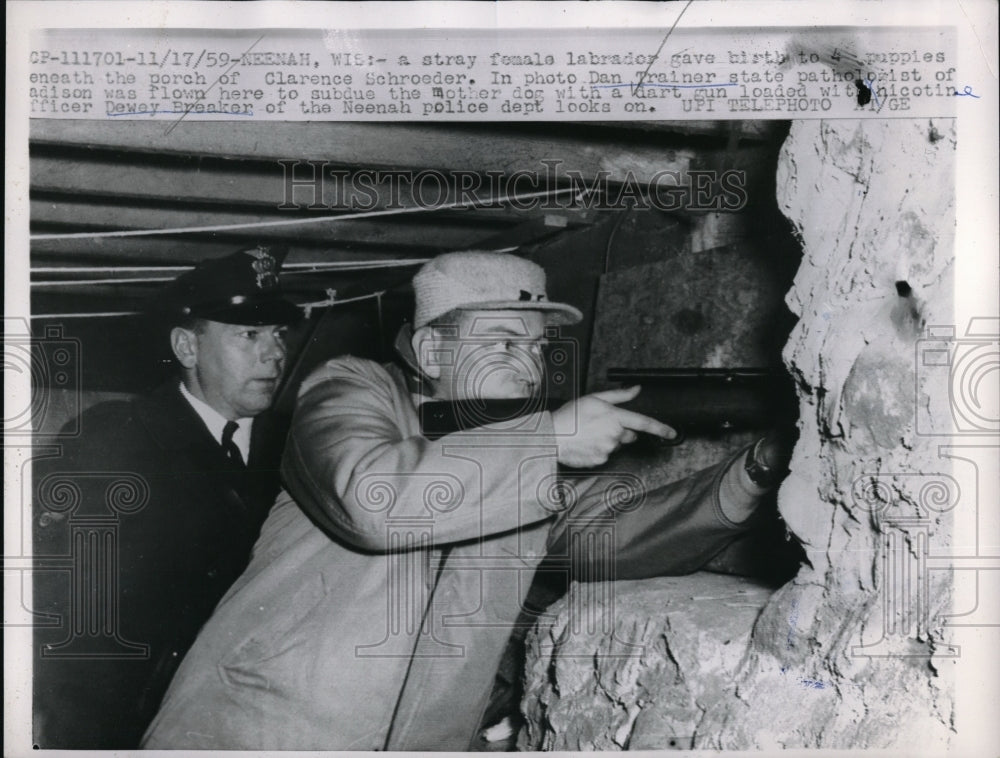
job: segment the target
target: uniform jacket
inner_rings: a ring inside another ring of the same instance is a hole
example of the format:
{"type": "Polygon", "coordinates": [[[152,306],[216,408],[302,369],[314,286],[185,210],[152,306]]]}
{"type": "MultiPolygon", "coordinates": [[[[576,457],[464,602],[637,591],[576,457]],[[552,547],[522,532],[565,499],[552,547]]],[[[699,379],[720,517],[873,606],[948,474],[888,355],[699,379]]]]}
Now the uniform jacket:
{"type": "Polygon", "coordinates": [[[418,413],[400,368],[343,357],[322,365],[302,386],[283,461],[285,488],[267,519],[249,567],[220,604],[183,663],[143,743],[148,748],[382,750],[466,750],[475,732],[501,655],[537,565],[547,549],[567,555],[564,566],[593,573],[600,561],[572,556],[581,529],[607,530],[610,518],[619,536],[614,563],[627,576],[694,571],[745,527],[728,521],[719,508],[719,496],[753,497],[750,491],[736,493],[723,465],[654,492],[623,495],[622,477],[578,477],[558,473],[551,415],[543,411],[524,418],[516,430],[497,425],[453,433],[432,441],[421,435],[418,413]]]}
{"type": "Polygon", "coordinates": [[[247,565],[251,549],[279,486],[278,467],[286,425],[267,413],[254,419],[248,467],[233,465],[173,382],[130,402],[106,402],[87,411],[81,419],[81,436],[66,443],[59,455],[35,461],[33,529],[35,565],[35,742],[46,748],[135,748],[154,713],[175,669],[220,598],[247,565]]]}

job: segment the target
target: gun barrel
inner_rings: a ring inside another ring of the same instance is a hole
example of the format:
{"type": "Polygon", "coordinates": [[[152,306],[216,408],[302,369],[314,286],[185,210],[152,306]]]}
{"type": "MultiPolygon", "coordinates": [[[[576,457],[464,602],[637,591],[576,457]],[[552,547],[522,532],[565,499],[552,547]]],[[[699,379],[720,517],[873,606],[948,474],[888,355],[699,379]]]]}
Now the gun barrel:
{"type": "Polygon", "coordinates": [[[607,380],[628,383],[678,385],[690,383],[700,383],[712,385],[749,384],[768,382],[784,373],[768,369],[748,368],[613,368],[607,371],[607,380]]]}
{"type": "Polygon", "coordinates": [[[640,384],[644,389],[637,398],[625,406],[630,409],[657,418],[688,434],[721,432],[752,429],[764,429],[794,418],[797,410],[790,377],[783,371],[765,368],[728,367],[722,368],[612,368],[607,373],[607,379],[629,385],[640,384]]]}

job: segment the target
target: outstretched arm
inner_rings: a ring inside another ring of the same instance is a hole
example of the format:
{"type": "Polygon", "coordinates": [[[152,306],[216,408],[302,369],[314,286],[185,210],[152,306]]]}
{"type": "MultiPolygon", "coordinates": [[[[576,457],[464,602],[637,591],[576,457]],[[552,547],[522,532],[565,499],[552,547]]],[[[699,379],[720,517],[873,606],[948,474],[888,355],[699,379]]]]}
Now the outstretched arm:
{"type": "Polygon", "coordinates": [[[567,557],[576,579],[606,578],[633,579],[664,575],[689,573],[700,568],[734,539],[752,527],[758,503],[779,481],[755,483],[747,469],[748,456],[767,450],[772,471],[781,473],[790,446],[769,442],[744,449],[727,461],[647,492],[637,478],[626,475],[594,478],[588,482],[588,489],[558,519],[550,535],[549,555],[567,557]]]}
{"type": "Polygon", "coordinates": [[[556,450],[550,413],[537,413],[536,424],[525,423],[526,434],[499,433],[488,426],[449,434],[435,440],[405,430],[404,414],[416,415],[408,397],[402,396],[385,370],[370,361],[346,358],[329,362],[303,384],[282,463],[283,480],[296,501],[327,531],[361,549],[376,551],[399,549],[399,530],[414,522],[438,544],[476,539],[525,526],[552,516],[539,497],[539,483],[556,474],[556,450]]]}

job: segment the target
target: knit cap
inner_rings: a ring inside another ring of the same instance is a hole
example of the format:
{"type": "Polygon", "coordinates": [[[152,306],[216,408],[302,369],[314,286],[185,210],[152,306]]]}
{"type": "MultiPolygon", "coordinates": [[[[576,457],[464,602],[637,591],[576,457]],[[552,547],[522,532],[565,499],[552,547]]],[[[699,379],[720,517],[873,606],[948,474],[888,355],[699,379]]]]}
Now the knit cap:
{"type": "Polygon", "coordinates": [[[571,305],[549,301],[546,294],[546,278],[544,270],[535,263],[510,254],[489,252],[458,252],[441,254],[425,264],[414,277],[413,282],[416,298],[414,328],[420,328],[452,310],[535,310],[544,312],[550,325],[573,324],[582,320],[582,313],[571,305]]]}

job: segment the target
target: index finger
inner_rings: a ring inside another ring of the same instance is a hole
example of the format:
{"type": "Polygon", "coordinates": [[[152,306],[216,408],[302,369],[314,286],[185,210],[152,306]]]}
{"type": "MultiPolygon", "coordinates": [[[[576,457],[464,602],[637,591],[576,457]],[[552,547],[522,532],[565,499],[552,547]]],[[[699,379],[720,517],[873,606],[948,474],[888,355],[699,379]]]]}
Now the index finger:
{"type": "Polygon", "coordinates": [[[621,408],[615,408],[615,418],[624,428],[655,435],[664,439],[671,439],[677,436],[676,431],[668,425],[648,416],[621,408]]]}
{"type": "Polygon", "coordinates": [[[627,402],[635,398],[642,389],[638,384],[628,388],[612,389],[591,393],[589,396],[611,404],[617,404],[627,402]]]}

